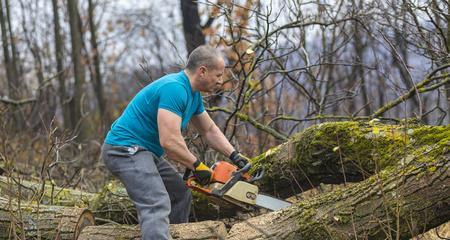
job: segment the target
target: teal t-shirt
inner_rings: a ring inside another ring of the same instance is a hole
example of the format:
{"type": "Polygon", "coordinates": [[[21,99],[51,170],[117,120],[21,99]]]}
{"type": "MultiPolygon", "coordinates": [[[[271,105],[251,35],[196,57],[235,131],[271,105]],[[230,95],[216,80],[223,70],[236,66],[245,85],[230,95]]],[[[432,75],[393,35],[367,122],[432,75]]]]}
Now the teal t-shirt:
{"type": "Polygon", "coordinates": [[[141,146],[152,152],[159,157],[163,155],[164,151],[160,144],[157,122],[157,113],[159,108],[168,110],[176,114],[182,118],[181,130],[185,129],[192,116],[205,112],[200,91],[193,92],[188,78],[184,71],[180,72],[166,75],[143,88],[130,102],[120,117],[112,124],[111,128],[106,137],[105,143],[113,145],[128,146],[141,146]]]}

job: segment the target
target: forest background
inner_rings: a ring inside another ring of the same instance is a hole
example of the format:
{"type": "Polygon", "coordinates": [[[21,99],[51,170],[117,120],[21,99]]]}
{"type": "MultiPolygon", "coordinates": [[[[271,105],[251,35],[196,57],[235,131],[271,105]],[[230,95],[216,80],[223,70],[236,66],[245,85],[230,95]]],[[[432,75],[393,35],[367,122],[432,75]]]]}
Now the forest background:
{"type": "MultiPolygon", "coordinates": [[[[336,0],[286,1],[230,0],[204,1],[180,0],[159,1],[61,0],[0,0],[0,21],[2,46],[0,57],[0,167],[27,180],[48,181],[59,186],[74,187],[93,192],[98,191],[110,178],[99,156],[102,141],[112,122],[118,117],[129,101],[141,88],[165,74],[181,70],[190,51],[204,43],[222,49],[227,65],[222,89],[212,94],[204,94],[205,105],[209,113],[234,145],[247,156],[255,156],[286,141],[289,137],[311,125],[329,121],[352,120],[368,121],[375,118],[382,122],[397,123],[406,118],[430,125],[448,125],[450,121],[450,86],[448,72],[450,68],[450,8],[447,0],[336,0]]],[[[186,141],[193,152],[209,163],[225,158],[208,149],[196,133],[187,131],[186,141]]]]}

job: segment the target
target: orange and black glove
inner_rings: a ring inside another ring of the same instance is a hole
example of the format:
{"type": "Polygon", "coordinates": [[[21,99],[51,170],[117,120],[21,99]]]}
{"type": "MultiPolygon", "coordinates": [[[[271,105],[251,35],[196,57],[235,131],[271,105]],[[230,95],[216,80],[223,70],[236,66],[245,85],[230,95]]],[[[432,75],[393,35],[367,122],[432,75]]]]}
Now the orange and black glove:
{"type": "Polygon", "coordinates": [[[211,169],[202,162],[201,161],[197,159],[193,166],[194,166],[194,169],[193,174],[195,177],[197,182],[202,185],[206,185],[210,183],[212,177],[212,173],[211,169]]]}
{"type": "Polygon", "coordinates": [[[242,169],[248,163],[248,159],[241,154],[237,151],[235,151],[237,150],[233,151],[229,158],[233,164],[234,164],[240,169],[242,169]]]}

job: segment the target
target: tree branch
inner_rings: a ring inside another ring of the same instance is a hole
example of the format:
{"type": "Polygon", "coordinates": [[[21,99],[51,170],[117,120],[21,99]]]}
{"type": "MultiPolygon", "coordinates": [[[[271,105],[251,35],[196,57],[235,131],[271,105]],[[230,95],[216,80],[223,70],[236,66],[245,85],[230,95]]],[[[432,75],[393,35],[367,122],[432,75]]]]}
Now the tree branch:
{"type": "MultiPolygon", "coordinates": [[[[254,119],[249,116],[237,111],[236,110],[235,115],[242,121],[243,121],[247,122],[251,124],[256,128],[267,133],[271,135],[277,139],[284,141],[288,141],[288,136],[285,135],[266,125],[264,125],[260,123],[254,119]]],[[[230,110],[225,108],[217,107],[213,107],[211,108],[207,108],[208,113],[209,112],[214,112],[219,111],[231,114],[234,112],[230,110]]]]}

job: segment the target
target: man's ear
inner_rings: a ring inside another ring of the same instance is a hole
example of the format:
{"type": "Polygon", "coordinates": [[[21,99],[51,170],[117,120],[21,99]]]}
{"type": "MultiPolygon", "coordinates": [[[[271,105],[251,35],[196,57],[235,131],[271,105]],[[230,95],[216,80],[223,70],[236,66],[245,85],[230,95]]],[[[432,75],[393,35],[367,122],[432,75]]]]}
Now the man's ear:
{"type": "Polygon", "coordinates": [[[199,73],[203,75],[204,74],[206,74],[207,70],[206,66],[200,66],[198,70],[199,70],[199,73]]]}

